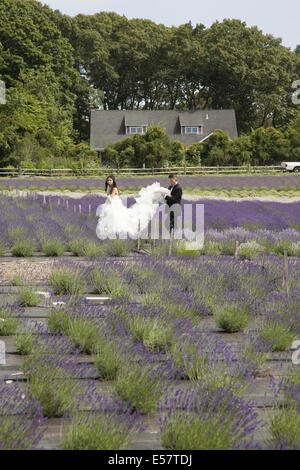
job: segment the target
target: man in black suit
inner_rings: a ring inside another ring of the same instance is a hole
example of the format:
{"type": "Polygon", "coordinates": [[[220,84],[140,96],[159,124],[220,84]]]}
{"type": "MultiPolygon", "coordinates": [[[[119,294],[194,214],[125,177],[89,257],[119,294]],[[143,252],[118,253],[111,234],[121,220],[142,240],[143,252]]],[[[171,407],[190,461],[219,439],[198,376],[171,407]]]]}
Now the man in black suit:
{"type": "MultiPolygon", "coordinates": [[[[170,196],[165,196],[166,203],[169,207],[170,208],[177,203],[180,207],[181,205],[182,193],[182,189],[178,182],[178,180],[177,175],[173,174],[169,174],[169,185],[168,189],[171,190],[170,196]]],[[[181,211],[181,206],[179,211],[178,212],[178,207],[177,205],[175,216],[174,215],[174,211],[170,211],[170,228],[169,226],[166,228],[174,229],[176,228],[178,215],[180,215],[181,211]]],[[[169,225],[168,222],[168,216],[165,224],[169,225]]]]}

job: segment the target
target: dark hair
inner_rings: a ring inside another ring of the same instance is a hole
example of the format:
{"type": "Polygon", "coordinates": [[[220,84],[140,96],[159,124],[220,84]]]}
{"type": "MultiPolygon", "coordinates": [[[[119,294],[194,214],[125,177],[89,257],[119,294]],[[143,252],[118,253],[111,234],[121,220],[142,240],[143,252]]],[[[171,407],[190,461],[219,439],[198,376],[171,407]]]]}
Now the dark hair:
{"type": "Polygon", "coordinates": [[[115,177],[112,175],[108,175],[110,176],[107,176],[105,183],[105,190],[107,193],[108,184],[108,180],[111,179],[113,180],[113,183],[112,188],[117,188],[117,185],[115,177]]]}
{"type": "Polygon", "coordinates": [[[172,173],[172,175],[171,173],[168,177],[169,179],[174,178],[175,178],[177,179],[177,175],[172,173]]]}

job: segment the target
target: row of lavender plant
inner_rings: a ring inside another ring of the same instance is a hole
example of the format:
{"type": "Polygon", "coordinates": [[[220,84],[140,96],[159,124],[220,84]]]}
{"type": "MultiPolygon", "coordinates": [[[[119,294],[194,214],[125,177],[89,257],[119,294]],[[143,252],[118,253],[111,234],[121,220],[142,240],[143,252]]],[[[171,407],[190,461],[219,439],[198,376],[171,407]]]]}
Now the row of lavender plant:
{"type": "MultiPolygon", "coordinates": [[[[131,240],[125,241],[114,240],[108,241],[100,241],[96,236],[96,230],[97,219],[94,214],[98,205],[104,202],[104,198],[85,197],[78,201],[70,199],[65,199],[58,196],[51,198],[40,198],[36,200],[32,197],[25,199],[17,200],[7,197],[1,197],[0,202],[1,209],[0,216],[0,254],[10,249],[15,256],[31,256],[36,251],[42,251],[49,256],[61,256],[65,251],[69,251],[78,256],[103,256],[107,255],[124,256],[135,247],[135,242],[131,240]]],[[[242,258],[251,259],[257,258],[261,252],[283,255],[285,251],[291,256],[300,256],[300,233],[299,229],[300,209],[300,203],[285,204],[281,203],[265,203],[249,201],[239,202],[209,201],[204,203],[205,215],[205,241],[204,248],[197,253],[237,255],[242,258]],[[236,250],[236,241],[241,245],[236,250]]],[[[185,254],[183,248],[174,246],[174,254],[185,254]]],[[[127,204],[134,203],[132,198],[127,204]]]]}
{"type": "MultiPolygon", "coordinates": [[[[237,176],[239,175],[221,176],[201,175],[195,176],[180,176],[180,180],[184,188],[219,188],[223,189],[244,188],[248,188],[281,189],[286,190],[292,187],[299,188],[300,184],[299,176],[294,174],[281,174],[279,175],[257,175],[237,176]]],[[[74,178],[0,178],[0,189],[19,189],[40,190],[63,189],[74,190],[103,191],[105,178],[82,178],[78,177],[74,178]]],[[[165,176],[152,176],[140,178],[132,177],[117,177],[119,186],[126,188],[139,188],[157,181],[163,185],[167,185],[167,175],[165,176]]]]}
{"type": "Polygon", "coordinates": [[[150,258],[130,264],[98,260],[88,267],[81,267],[71,261],[57,264],[49,280],[55,294],[62,294],[67,305],[57,308],[52,308],[48,320],[48,330],[39,330],[38,343],[31,335],[18,337],[18,351],[28,353],[23,368],[27,376],[26,392],[29,400],[37,400],[46,416],[61,416],[74,419],[62,445],[66,448],[77,448],[76,436],[88,433],[82,447],[104,448],[105,444],[97,439],[93,429],[97,424],[107,431],[101,434],[107,437],[114,433],[121,418],[125,430],[119,441],[107,445],[122,446],[136,427],[140,413],[159,413],[163,447],[172,449],[189,448],[237,448],[258,447],[252,440],[254,431],[261,425],[252,406],[241,398],[248,383],[255,378],[268,351],[289,349],[293,339],[299,332],[299,265],[295,260],[289,263],[289,290],[283,277],[283,262],[269,259],[263,268],[255,264],[219,256],[215,259],[172,259],[150,258]],[[254,333],[242,336],[245,342],[236,349],[216,337],[212,330],[203,334],[202,320],[213,316],[224,331],[237,331],[229,326],[239,324],[238,331],[258,319],[258,327],[254,333]],[[105,407],[91,380],[95,374],[101,380],[113,380],[112,394],[107,397],[108,403],[118,403],[120,412],[104,421],[103,414],[105,407]],[[110,295],[114,303],[108,311],[100,306],[89,306],[83,301],[79,287],[86,282],[91,291],[110,295]],[[93,355],[95,368],[80,366],[77,357],[79,351],[93,355]],[[98,412],[91,422],[82,413],[86,406],[98,412]],[[174,380],[189,381],[189,387],[176,387],[174,380]],[[96,404],[101,403],[99,414],[96,404]],[[72,354],[71,360],[63,357],[72,354]]]}

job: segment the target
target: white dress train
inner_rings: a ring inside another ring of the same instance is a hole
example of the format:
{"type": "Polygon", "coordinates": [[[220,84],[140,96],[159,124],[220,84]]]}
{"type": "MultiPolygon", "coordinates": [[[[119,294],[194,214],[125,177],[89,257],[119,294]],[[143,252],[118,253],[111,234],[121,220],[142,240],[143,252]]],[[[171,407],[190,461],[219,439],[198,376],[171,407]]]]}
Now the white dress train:
{"type": "Polygon", "coordinates": [[[126,239],[128,236],[133,239],[136,239],[139,231],[145,230],[158,209],[158,203],[164,201],[164,195],[170,195],[170,190],[160,186],[160,183],[156,182],[143,188],[139,191],[139,195],[135,200],[136,202],[129,208],[125,207],[121,197],[117,195],[113,197],[108,195],[105,203],[98,206],[96,210],[96,216],[99,217],[96,229],[96,234],[99,239],[113,239],[118,237],[126,239]]]}

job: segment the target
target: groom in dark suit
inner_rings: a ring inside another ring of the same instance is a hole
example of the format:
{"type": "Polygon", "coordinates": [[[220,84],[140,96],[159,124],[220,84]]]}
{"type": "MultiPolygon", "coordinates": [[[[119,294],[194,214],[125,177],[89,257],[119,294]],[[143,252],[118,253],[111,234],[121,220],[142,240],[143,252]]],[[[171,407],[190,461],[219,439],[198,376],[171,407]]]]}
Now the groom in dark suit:
{"type": "MultiPolygon", "coordinates": [[[[177,175],[173,174],[169,174],[169,185],[168,189],[172,191],[171,192],[170,196],[165,196],[166,203],[169,207],[170,209],[173,205],[177,204],[181,206],[182,193],[182,189],[178,182],[178,180],[177,175]]],[[[174,211],[170,211],[170,226],[170,230],[176,228],[177,222],[178,212],[178,207],[177,205],[175,217],[174,215],[174,211]]],[[[168,221],[168,217],[167,219],[166,223],[168,221]]],[[[181,214],[181,209],[180,212],[181,214]]]]}

